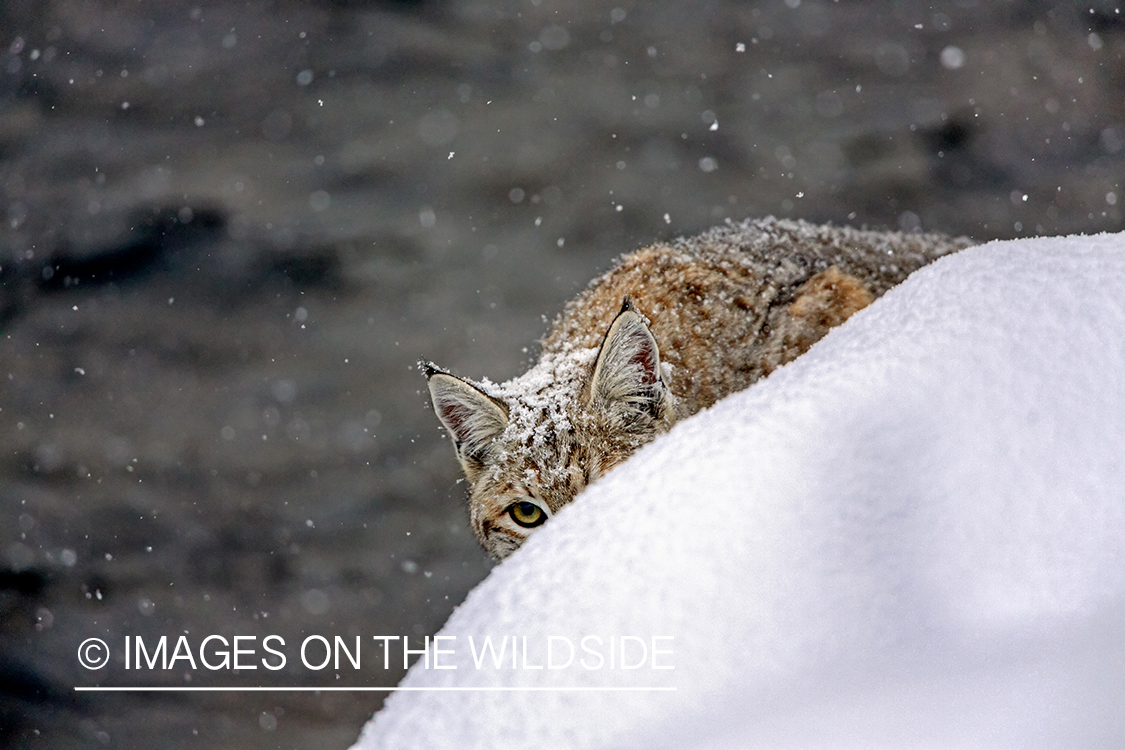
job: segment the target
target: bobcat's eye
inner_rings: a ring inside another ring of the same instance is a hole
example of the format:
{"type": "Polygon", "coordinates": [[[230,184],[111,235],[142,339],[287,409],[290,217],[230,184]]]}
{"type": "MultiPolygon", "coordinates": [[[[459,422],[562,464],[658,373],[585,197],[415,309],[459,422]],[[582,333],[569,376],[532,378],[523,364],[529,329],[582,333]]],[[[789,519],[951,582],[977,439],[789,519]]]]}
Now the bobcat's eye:
{"type": "Polygon", "coordinates": [[[508,509],[508,513],[513,520],[521,526],[530,528],[540,525],[546,520],[547,516],[543,509],[534,503],[525,501],[513,503],[508,509]]]}

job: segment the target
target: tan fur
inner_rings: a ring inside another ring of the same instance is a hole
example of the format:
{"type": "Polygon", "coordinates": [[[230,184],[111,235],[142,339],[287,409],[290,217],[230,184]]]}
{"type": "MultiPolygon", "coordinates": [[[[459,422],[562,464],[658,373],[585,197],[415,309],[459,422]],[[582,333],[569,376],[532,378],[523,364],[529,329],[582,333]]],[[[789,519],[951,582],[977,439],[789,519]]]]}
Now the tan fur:
{"type": "Polygon", "coordinates": [[[722,226],[697,237],[654,245],[626,255],[566,307],[544,340],[538,364],[522,376],[501,385],[463,380],[424,362],[436,411],[452,438],[469,485],[471,524],[486,549],[499,559],[514,551],[532,530],[515,521],[530,511],[548,519],[592,482],[680,420],[747,386],[808,350],[821,337],[918,268],[943,255],[968,246],[969,241],[942,236],[864,231],[771,219],[722,226]]]}

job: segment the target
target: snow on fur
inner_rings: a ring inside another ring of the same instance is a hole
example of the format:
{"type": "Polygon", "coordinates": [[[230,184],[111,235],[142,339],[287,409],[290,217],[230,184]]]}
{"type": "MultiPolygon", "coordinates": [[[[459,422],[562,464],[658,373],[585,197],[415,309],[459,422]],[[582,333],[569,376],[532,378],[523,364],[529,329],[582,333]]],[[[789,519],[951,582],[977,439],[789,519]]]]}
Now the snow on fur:
{"type": "MultiPolygon", "coordinates": [[[[643,273],[676,277],[671,286],[684,289],[700,283],[700,279],[684,280],[685,269],[727,269],[732,275],[748,277],[769,294],[781,289],[795,289],[812,274],[836,265],[862,278],[876,297],[918,268],[940,256],[967,246],[969,240],[938,235],[869,231],[768,217],[729,223],[694,237],[676,239],[669,245],[656,244],[647,250],[661,259],[642,266],[643,273]]],[[[510,419],[504,443],[533,458],[543,453],[551,435],[567,431],[571,427],[565,406],[575,401],[586,381],[608,324],[620,309],[622,297],[618,294],[598,295],[596,290],[630,260],[628,255],[620,259],[614,270],[591,282],[588,290],[568,305],[545,340],[539,362],[525,374],[497,386],[486,379],[479,383],[485,391],[508,404],[510,419]]],[[[722,305],[735,309],[734,301],[724,298],[724,288],[706,289],[722,305]]],[[[716,363],[730,355],[716,352],[716,363]]]]}
{"type": "Polygon", "coordinates": [[[990,243],[943,259],[918,272],[771,377],[680,424],[587,490],[479,585],[445,625],[448,671],[413,666],[402,685],[412,687],[674,687],[676,692],[403,692],[392,695],[356,744],[356,750],[430,748],[1074,747],[1125,746],[1125,449],[1125,234],[990,243]],[[468,638],[528,637],[531,664],[543,664],[546,638],[670,636],[672,669],[536,669],[474,664],[468,638]]]}

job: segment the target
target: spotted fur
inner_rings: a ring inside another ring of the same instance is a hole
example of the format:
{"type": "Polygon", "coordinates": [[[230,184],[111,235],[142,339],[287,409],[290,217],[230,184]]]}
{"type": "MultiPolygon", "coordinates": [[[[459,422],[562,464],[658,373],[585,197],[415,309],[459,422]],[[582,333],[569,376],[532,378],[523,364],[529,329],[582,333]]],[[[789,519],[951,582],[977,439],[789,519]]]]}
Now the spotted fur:
{"type": "Polygon", "coordinates": [[[423,364],[435,410],[452,439],[468,484],[471,525],[483,545],[495,558],[507,557],[539,525],[575,498],[582,490],[680,420],[749,385],[808,350],[822,336],[923,265],[971,243],[941,235],[874,232],[768,218],[719,227],[697,237],[654,245],[626,255],[566,307],[543,342],[539,360],[526,374],[502,384],[462,379],[428,362],[423,364]]]}

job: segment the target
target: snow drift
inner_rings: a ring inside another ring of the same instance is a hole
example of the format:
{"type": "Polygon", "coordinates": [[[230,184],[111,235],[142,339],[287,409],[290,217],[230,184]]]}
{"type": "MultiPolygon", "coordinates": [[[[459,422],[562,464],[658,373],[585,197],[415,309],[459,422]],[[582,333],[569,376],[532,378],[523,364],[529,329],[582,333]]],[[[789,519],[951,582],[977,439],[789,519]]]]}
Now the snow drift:
{"type": "Polygon", "coordinates": [[[355,748],[1081,747],[1125,745],[1125,433],[1125,234],[990,242],[924,268],[769,379],[682,423],[587,491],[477,587],[443,628],[440,661],[419,660],[401,686],[491,689],[396,693],[365,729],[355,748]],[[509,649],[498,665],[478,652],[486,636],[498,647],[506,635],[509,649]]]}

